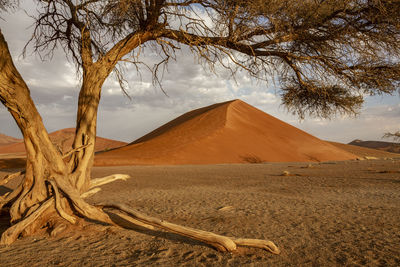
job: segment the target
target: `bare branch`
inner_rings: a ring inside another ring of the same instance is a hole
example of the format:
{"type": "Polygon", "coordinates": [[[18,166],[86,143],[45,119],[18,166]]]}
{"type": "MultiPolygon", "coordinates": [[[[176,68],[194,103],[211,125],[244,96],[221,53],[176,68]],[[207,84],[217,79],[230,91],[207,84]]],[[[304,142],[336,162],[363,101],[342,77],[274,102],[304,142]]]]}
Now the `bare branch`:
{"type": "Polygon", "coordinates": [[[130,178],[132,178],[128,175],[122,174],[112,174],[114,175],[106,176],[107,177],[93,179],[91,180],[90,189],[106,184],[113,182],[117,180],[121,180],[125,181],[130,178]]]}
{"type": "Polygon", "coordinates": [[[383,137],[384,138],[388,138],[398,141],[400,141],[400,131],[396,131],[398,132],[390,133],[385,133],[383,137]]]}
{"type": "Polygon", "coordinates": [[[93,145],[92,143],[88,143],[88,144],[83,145],[77,148],[71,150],[62,156],[63,158],[64,159],[68,157],[73,154],[73,153],[78,152],[88,147],[93,145]]]}

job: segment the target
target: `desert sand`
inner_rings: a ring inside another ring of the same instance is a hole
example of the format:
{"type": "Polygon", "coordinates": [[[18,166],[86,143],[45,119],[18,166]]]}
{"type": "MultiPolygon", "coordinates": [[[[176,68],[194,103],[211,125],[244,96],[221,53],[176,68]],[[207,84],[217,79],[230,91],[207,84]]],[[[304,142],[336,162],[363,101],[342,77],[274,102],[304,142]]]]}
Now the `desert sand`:
{"type": "Polygon", "coordinates": [[[127,165],[148,164],[153,165],[190,164],[250,163],[271,162],[316,162],[334,160],[344,160],[355,159],[357,156],[330,144],[292,126],[240,100],[235,100],[209,106],[189,112],[166,124],[128,145],[117,149],[97,154],[95,161],[96,166],[127,165]]]}
{"type": "MultiPolygon", "coordinates": [[[[93,204],[108,200],[123,202],[145,213],[176,223],[231,236],[268,239],[274,241],[282,251],[280,255],[274,255],[262,250],[240,247],[236,253],[221,253],[202,243],[169,233],[147,230],[136,227],[132,230],[108,226],[89,225],[82,231],[70,232],[58,237],[50,237],[45,233],[17,241],[9,247],[0,247],[0,266],[199,266],[400,266],[400,159],[314,163],[279,163],[166,166],[94,167],[94,178],[116,173],[127,173],[133,177],[127,181],[119,181],[103,186],[101,191],[88,200],[93,204]],[[283,171],[288,171],[292,176],[282,176],[283,171]]],[[[7,218],[1,216],[0,233],[7,227],[7,218]]],[[[0,188],[1,194],[15,186],[16,181],[0,188]]],[[[2,170],[0,177],[14,170],[2,170]]]]}

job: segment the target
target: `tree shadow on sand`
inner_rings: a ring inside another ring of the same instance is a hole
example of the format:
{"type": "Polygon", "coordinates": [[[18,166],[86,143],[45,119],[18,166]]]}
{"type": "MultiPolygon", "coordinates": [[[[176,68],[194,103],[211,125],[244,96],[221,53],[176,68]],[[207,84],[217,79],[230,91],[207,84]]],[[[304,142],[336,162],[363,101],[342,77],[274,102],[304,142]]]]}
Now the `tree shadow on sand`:
{"type": "Polygon", "coordinates": [[[5,169],[11,169],[24,168],[26,165],[26,159],[24,158],[6,158],[4,159],[0,159],[0,170],[5,169]]]}
{"type": "MultiPolygon", "coordinates": [[[[1,236],[3,232],[7,230],[7,229],[10,225],[10,218],[8,212],[2,212],[0,209],[0,236],[1,236]]],[[[0,186],[0,196],[1,196],[7,193],[12,191],[13,190],[9,188],[4,186],[0,186]]]]}

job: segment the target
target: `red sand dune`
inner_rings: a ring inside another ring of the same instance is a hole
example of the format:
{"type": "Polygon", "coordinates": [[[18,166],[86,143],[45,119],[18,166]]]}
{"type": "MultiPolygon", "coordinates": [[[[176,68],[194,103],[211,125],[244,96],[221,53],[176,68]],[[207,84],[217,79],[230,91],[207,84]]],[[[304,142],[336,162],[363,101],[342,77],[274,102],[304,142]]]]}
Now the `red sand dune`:
{"type": "Polygon", "coordinates": [[[97,154],[95,164],[99,166],[105,165],[164,164],[203,164],[236,163],[279,162],[288,162],[292,161],[305,162],[355,159],[357,156],[334,146],[269,115],[254,107],[240,100],[236,100],[217,104],[191,111],[177,118],[130,144],[110,151],[97,154]]]}
{"type": "MultiPolygon", "coordinates": [[[[71,149],[74,136],[75,132],[75,128],[67,128],[57,131],[53,132],[49,134],[50,138],[54,144],[58,145],[59,147],[64,153],[69,151],[71,149]]],[[[126,143],[100,137],[96,137],[95,151],[100,151],[114,148],[126,145],[126,143]]],[[[25,147],[23,141],[19,140],[21,141],[18,143],[0,147],[0,154],[19,153],[25,153],[25,147]]]]}
{"type": "Polygon", "coordinates": [[[5,146],[16,143],[23,141],[20,139],[19,139],[5,135],[0,133],[0,147],[5,146]]]}

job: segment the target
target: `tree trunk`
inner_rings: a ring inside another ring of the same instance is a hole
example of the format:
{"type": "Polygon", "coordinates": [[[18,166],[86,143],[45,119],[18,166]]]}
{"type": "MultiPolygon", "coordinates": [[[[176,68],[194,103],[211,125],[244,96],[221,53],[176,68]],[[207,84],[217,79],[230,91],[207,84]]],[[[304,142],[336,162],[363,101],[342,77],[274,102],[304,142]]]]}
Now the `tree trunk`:
{"type": "Polygon", "coordinates": [[[70,163],[70,171],[73,175],[71,176],[73,180],[71,182],[80,193],[86,192],[90,185],[91,169],[93,164],[95,147],[97,116],[98,107],[100,99],[101,88],[105,78],[97,72],[92,67],[88,70],[84,69],[84,73],[82,87],[79,95],[77,116],[75,138],[73,144],[73,149],[78,149],[79,147],[88,146],[83,149],[73,154],[70,163]]]}
{"type": "Polygon", "coordinates": [[[81,147],[85,147],[72,155],[69,165],[69,171],[71,174],[71,183],[81,194],[87,191],[90,185],[91,171],[93,165],[94,157],[96,136],[98,107],[100,102],[101,90],[104,82],[111,72],[116,63],[114,62],[108,62],[107,64],[93,63],[83,65],[83,79],[78,101],[75,138],[73,142],[73,150],[81,147]]]}
{"type": "Polygon", "coordinates": [[[0,100],[6,106],[16,122],[23,135],[27,156],[26,170],[24,179],[13,195],[12,193],[0,204],[0,208],[8,203],[12,203],[10,210],[11,223],[18,223],[28,216],[49,197],[50,194],[45,181],[55,175],[63,175],[67,172],[61,155],[52,143],[44,126],[41,118],[30,96],[29,90],[23,79],[15,67],[2,33],[0,31],[0,100]]]}
{"type": "Polygon", "coordinates": [[[97,113],[100,98],[101,86],[113,67],[111,63],[109,68],[100,67],[95,64],[85,66],[82,86],[79,98],[76,133],[72,151],[69,162],[64,161],[64,157],[52,143],[44,126],[41,118],[30,96],[30,91],[13,63],[7,44],[0,31],[0,100],[8,109],[23,134],[27,156],[26,171],[22,182],[14,192],[5,197],[0,197],[0,209],[6,205],[11,206],[9,210],[12,224],[22,225],[4,233],[2,237],[1,243],[12,243],[19,235],[23,231],[27,234],[34,232],[40,225],[39,221],[46,221],[49,215],[57,212],[65,219],[71,222],[76,221],[65,210],[70,212],[74,209],[78,210],[80,214],[92,219],[98,219],[104,222],[111,222],[107,215],[80,199],[80,195],[88,190],[90,186],[90,173],[93,163],[97,113]],[[40,215],[36,217],[35,223],[28,217],[40,211],[40,215]],[[51,205],[44,205],[53,197],[56,201],[51,205]],[[67,207],[68,203],[67,198],[72,201],[72,207],[67,207]],[[47,209],[40,209],[41,206],[47,206],[47,209]],[[63,194],[58,193],[59,188],[63,194]],[[29,221],[28,225],[25,220],[29,221]]]}
{"type": "Polygon", "coordinates": [[[82,45],[81,52],[83,75],[82,84],[79,96],[75,137],[73,144],[73,149],[85,148],[73,154],[69,162],[69,171],[71,174],[71,184],[81,193],[86,192],[90,184],[91,171],[94,159],[98,107],[100,102],[101,92],[103,84],[121,58],[144,42],[155,38],[154,34],[150,32],[138,32],[119,42],[102,57],[97,62],[93,62],[93,58],[91,54],[91,41],[90,32],[84,28],[82,36],[82,45]]]}

